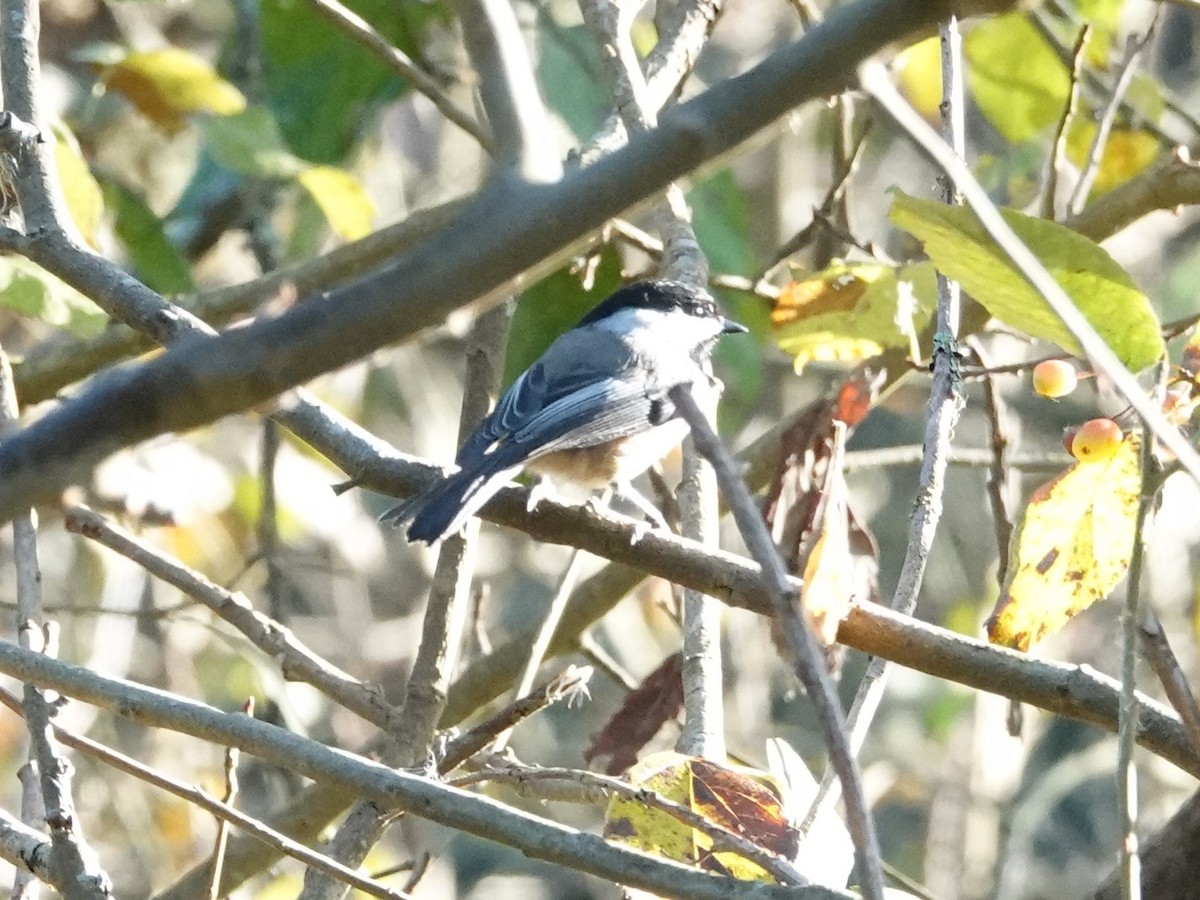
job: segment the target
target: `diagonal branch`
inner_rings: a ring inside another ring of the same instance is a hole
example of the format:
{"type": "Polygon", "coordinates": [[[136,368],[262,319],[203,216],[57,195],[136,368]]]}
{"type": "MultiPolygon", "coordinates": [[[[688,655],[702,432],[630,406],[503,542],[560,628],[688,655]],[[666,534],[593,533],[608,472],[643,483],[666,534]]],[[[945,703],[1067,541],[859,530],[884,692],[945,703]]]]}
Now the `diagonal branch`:
{"type": "Polygon", "coordinates": [[[452,310],[469,302],[492,302],[522,279],[557,264],[592,230],[681,175],[734,147],[803,100],[827,95],[850,80],[855,62],[945,12],[950,3],[907,0],[860,0],[841,7],[797,42],[778,51],[752,69],[665,113],[656,130],[637,137],[625,148],[553,184],[516,184],[501,178],[483,190],[450,227],[388,267],[278,316],[206,341],[188,341],[149,363],[104,377],[94,387],[0,445],[0,519],[37,498],[49,497],[113,450],[168,431],[187,429],[247,408],[440,321],[452,310]]]}
{"type": "Polygon", "coordinates": [[[839,778],[845,800],[847,824],[854,841],[857,871],[866,900],[882,900],[884,894],[878,843],[863,789],[859,770],[849,743],[844,715],[816,639],[799,609],[799,591],[794,578],[790,578],[759,510],[728,452],[717,437],[687,385],[671,389],[669,396],[689,426],[697,448],[712,464],[745,542],[760,565],[764,587],[770,599],[774,621],[782,631],[789,664],[804,687],[817,713],[830,761],[839,778]]]}

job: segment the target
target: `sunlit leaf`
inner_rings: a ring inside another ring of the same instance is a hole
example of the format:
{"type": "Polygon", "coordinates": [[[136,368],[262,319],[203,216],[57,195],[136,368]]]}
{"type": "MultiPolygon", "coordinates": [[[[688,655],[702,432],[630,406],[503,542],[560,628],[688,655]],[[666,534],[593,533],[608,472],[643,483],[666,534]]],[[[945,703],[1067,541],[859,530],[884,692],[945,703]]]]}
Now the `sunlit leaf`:
{"type": "Polygon", "coordinates": [[[1056,53],[1023,14],[1012,14],[978,22],[963,40],[968,82],[979,109],[991,124],[1011,143],[1025,141],[1060,118],[1070,90],[1070,73],[1056,53]]]}
{"type": "Polygon", "coordinates": [[[1122,11],[1126,0],[1077,0],[1076,7],[1081,17],[1092,25],[1109,30],[1115,29],[1119,22],[1122,11]]]}
{"type": "MultiPolygon", "coordinates": [[[[1028,334],[1055,343],[1074,356],[1083,354],[1074,337],[985,231],[971,209],[915,199],[897,191],[891,213],[892,222],[919,239],[935,265],[950,278],[957,279],[969,293],[1001,321],[1028,334]]],[[[1000,210],[1006,222],[1038,258],[1123,363],[1135,373],[1154,363],[1165,351],[1160,325],[1148,300],[1118,263],[1097,243],[1059,224],[1008,210],[1000,210]]]]}
{"type": "MultiPolygon", "coordinates": [[[[666,752],[648,757],[628,772],[629,781],[681,804],[778,855],[790,858],[796,851],[796,834],[785,816],[779,796],[765,785],[772,779],[768,774],[723,766],[707,760],[666,752]]],[[[711,837],[691,828],[672,816],[636,800],[615,797],[610,801],[605,818],[605,836],[643,851],[741,879],[774,882],[773,878],[757,865],[732,852],[713,852],[711,837]]]]}
{"type": "Polygon", "coordinates": [[[1015,533],[1010,564],[999,601],[987,624],[990,641],[1023,650],[1060,629],[1070,618],[1109,594],[1125,574],[1130,562],[1141,483],[1138,435],[1128,435],[1114,455],[1104,460],[1080,462],[1039,489],[1032,498],[1015,533]]]}
{"type": "Polygon", "coordinates": [[[895,63],[900,86],[912,105],[926,117],[931,119],[937,116],[942,101],[941,68],[941,46],[939,37],[933,36],[908,47],[898,55],[895,63]]]}
{"type": "Polygon", "coordinates": [[[104,201],[100,187],[90,170],[74,135],[64,122],[59,121],[52,125],[54,136],[55,163],[65,202],[72,219],[85,241],[93,247],[97,247],[96,234],[104,209],[104,201]]]}
{"type": "Polygon", "coordinates": [[[371,232],[375,208],[359,180],[345,170],[329,166],[313,166],[298,174],[298,182],[307,190],[324,214],[334,232],[343,239],[352,240],[360,238],[371,232]]]}
{"type": "MultiPolygon", "coordinates": [[[[1160,141],[1152,134],[1141,129],[1113,128],[1105,145],[1093,187],[1094,194],[1103,194],[1126,182],[1150,166],[1160,153],[1160,141]]],[[[1068,136],[1067,157],[1078,166],[1082,167],[1088,158],[1096,129],[1095,122],[1079,121],[1077,126],[1072,128],[1068,136]]]]}
{"type": "Polygon", "coordinates": [[[911,346],[915,335],[929,321],[936,306],[936,283],[933,267],[927,263],[898,268],[878,263],[838,263],[812,277],[786,286],[772,313],[776,341],[784,351],[793,357],[797,372],[813,360],[855,361],[877,355],[885,348],[911,346]]]}
{"type": "Polygon", "coordinates": [[[187,115],[202,111],[217,116],[235,115],[246,108],[246,99],[237,88],[219,76],[211,64],[202,57],[181,48],[171,47],[152,51],[130,53],[121,60],[105,70],[103,79],[109,88],[125,95],[143,114],[168,131],[176,131],[183,127],[187,115]]]}

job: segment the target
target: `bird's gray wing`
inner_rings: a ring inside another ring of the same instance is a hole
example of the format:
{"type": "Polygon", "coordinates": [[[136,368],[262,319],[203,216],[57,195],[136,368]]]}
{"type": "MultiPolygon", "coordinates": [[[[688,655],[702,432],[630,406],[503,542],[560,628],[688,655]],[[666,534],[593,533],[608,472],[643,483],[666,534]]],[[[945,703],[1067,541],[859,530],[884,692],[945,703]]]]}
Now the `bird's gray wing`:
{"type": "Polygon", "coordinates": [[[556,451],[599,445],[646,430],[673,417],[676,411],[667,397],[665,388],[648,389],[642,379],[609,379],[585,386],[551,403],[511,436],[506,443],[522,448],[526,459],[556,451]]]}
{"type": "MultiPolygon", "coordinates": [[[[508,388],[492,412],[460,448],[457,461],[460,467],[467,468],[478,462],[498,445],[515,442],[527,450],[537,448],[537,440],[564,440],[569,431],[593,415],[606,415],[605,405],[629,406],[637,403],[639,392],[636,359],[628,346],[612,333],[593,329],[564,334],[508,388]]],[[[617,419],[637,420],[637,412],[630,408],[622,412],[616,409],[606,414],[615,428],[632,426],[618,424],[617,419]]]]}

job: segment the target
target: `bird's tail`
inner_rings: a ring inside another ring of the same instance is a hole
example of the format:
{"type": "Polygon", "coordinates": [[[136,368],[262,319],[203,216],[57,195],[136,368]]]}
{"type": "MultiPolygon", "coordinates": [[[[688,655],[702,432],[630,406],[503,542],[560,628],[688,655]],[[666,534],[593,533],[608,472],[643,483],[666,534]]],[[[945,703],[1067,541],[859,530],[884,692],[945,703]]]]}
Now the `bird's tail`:
{"type": "Polygon", "coordinates": [[[496,470],[491,467],[484,471],[458,471],[431,488],[408,499],[384,513],[379,520],[400,527],[408,524],[407,537],[410,542],[434,543],[457,531],[473,515],[518,471],[519,467],[496,470]]]}

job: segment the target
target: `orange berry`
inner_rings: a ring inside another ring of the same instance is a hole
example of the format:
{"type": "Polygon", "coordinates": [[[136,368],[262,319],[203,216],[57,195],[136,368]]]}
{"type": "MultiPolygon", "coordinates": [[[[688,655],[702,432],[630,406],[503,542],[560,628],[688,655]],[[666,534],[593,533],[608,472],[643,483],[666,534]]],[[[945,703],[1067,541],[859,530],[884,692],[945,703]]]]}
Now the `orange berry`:
{"type": "Polygon", "coordinates": [[[1078,383],[1078,377],[1073,365],[1063,360],[1045,360],[1034,367],[1032,374],[1033,389],[1040,395],[1051,398],[1058,398],[1069,394],[1074,391],[1078,383]]]}
{"type": "Polygon", "coordinates": [[[1123,434],[1119,426],[1113,420],[1105,418],[1097,418],[1084,423],[1079,429],[1071,443],[1071,454],[1080,461],[1102,461],[1109,458],[1115,454],[1123,439],[1123,434]]]}

